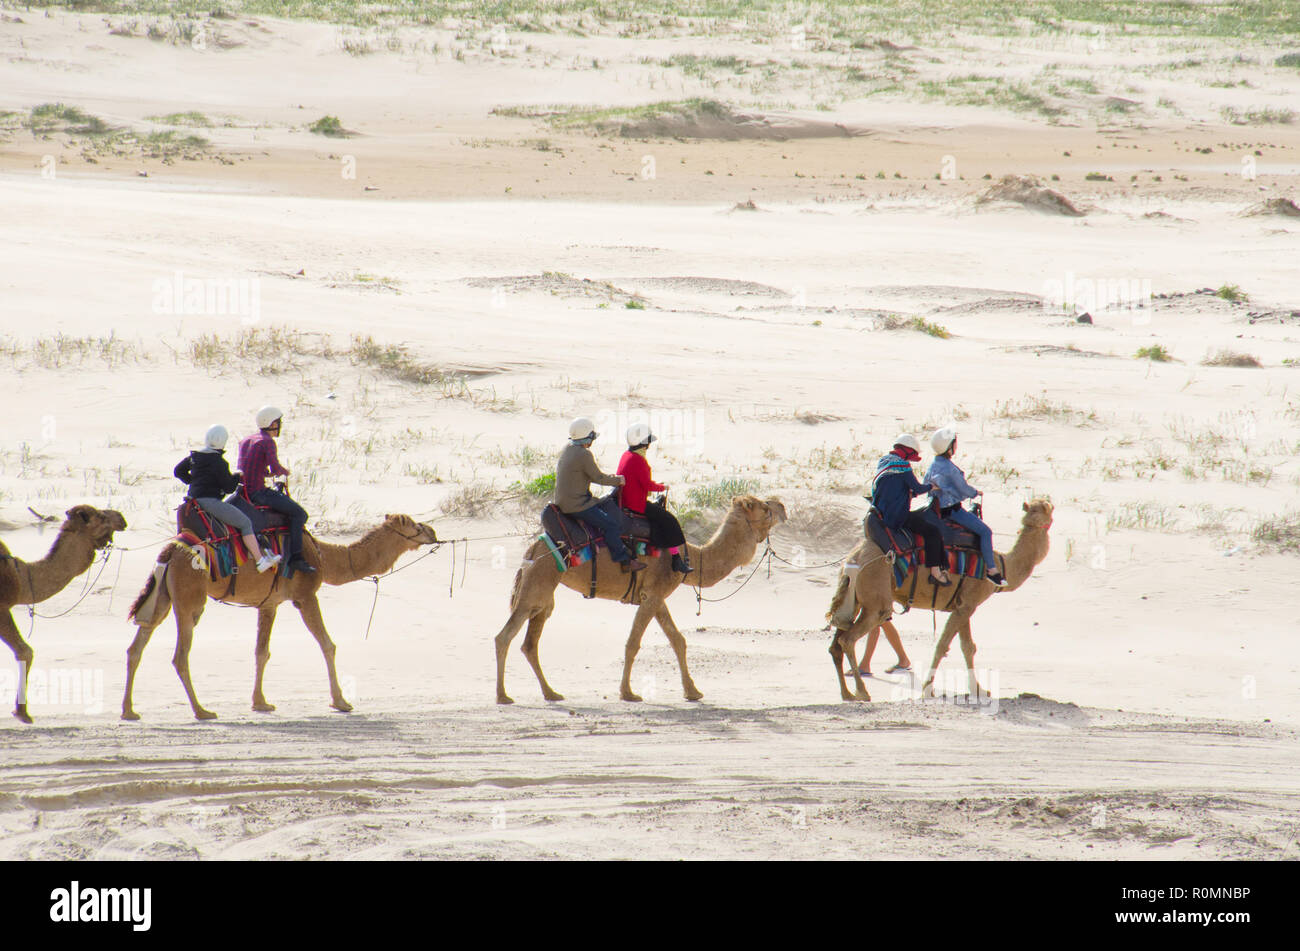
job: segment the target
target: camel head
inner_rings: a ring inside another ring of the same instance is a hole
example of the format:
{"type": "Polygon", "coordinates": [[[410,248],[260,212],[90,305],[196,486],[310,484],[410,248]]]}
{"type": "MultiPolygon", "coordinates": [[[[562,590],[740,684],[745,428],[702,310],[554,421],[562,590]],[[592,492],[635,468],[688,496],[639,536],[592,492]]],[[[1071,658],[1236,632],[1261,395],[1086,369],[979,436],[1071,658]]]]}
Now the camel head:
{"type": "Polygon", "coordinates": [[[1040,529],[1046,532],[1052,526],[1054,509],[1051,502],[1045,499],[1036,499],[1021,505],[1025,514],[1022,518],[1022,524],[1025,529],[1040,529]]]}
{"type": "Polygon", "coordinates": [[[759,539],[765,538],[773,528],[787,520],[786,512],[783,504],[777,498],[770,498],[765,501],[751,495],[732,497],[732,511],[742,516],[748,523],[759,539]]]}
{"type": "Polygon", "coordinates": [[[386,514],[385,519],[385,528],[396,533],[417,548],[421,545],[439,543],[434,529],[426,523],[417,522],[408,515],[402,514],[386,514]]]}
{"type": "Polygon", "coordinates": [[[111,542],[114,532],[125,530],[127,526],[126,520],[120,512],[111,509],[101,510],[86,504],[81,504],[67,510],[63,530],[86,535],[92,542],[93,549],[101,549],[111,542]]]}

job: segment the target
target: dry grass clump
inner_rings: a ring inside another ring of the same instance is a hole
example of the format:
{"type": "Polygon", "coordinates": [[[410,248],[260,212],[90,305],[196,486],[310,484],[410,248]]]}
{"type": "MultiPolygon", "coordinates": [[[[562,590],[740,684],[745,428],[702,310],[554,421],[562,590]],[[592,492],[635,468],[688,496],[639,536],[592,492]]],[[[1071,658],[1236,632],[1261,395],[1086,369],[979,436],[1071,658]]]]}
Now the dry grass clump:
{"type": "Polygon", "coordinates": [[[919,332],[941,339],[947,339],[952,336],[951,332],[941,325],[931,322],[920,316],[907,317],[900,315],[891,315],[887,314],[879,316],[875,320],[876,329],[888,331],[907,330],[919,332]]]}
{"type": "Polygon", "coordinates": [[[501,501],[501,493],[490,484],[482,481],[473,481],[454,490],[440,503],[439,508],[444,515],[455,518],[471,518],[486,514],[501,501]]]}
{"type": "Polygon", "coordinates": [[[1292,511],[1284,514],[1262,519],[1255,525],[1251,532],[1251,539],[1259,544],[1268,546],[1278,551],[1300,553],[1300,511],[1292,511]]]}
{"type": "Polygon", "coordinates": [[[1081,217],[1085,213],[1060,193],[1044,186],[1033,176],[1006,175],[976,198],[976,206],[994,203],[1009,203],[1032,210],[1073,217],[1081,217]]]}
{"type": "Polygon", "coordinates": [[[33,366],[45,369],[58,369],[68,365],[84,365],[88,360],[99,359],[109,368],[149,358],[141,344],[123,340],[111,332],[107,337],[77,337],[57,333],[51,336],[34,339],[27,345],[10,338],[0,339],[0,354],[7,355],[16,364],[24,357],[33,366]]]}
{"type": "Polygon", "coordinates": [[[1262,366],[1260,360],[1252,355],[1221,348],[1201,361],[1203,366],[1253,368],[1258,368],[1262,366]]]}
{"type": "Polygon", "coordinates": [[[1040,395],[995,402],[991,417],[997,419],[1044,419],[1064,421],[1095,422],[1099,419],[1095,410],[1083,411],[1063,402],[1053,401],[1044,396],[1040,395]]]}

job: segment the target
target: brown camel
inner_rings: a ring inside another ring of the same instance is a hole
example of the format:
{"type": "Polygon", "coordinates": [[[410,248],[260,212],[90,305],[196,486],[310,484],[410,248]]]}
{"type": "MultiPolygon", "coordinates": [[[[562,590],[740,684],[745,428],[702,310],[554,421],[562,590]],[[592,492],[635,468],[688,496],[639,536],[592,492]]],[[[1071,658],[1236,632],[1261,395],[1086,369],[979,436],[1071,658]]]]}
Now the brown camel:
{"type": "Polygon", "coordinates": [[[66,512],[66,518],[52,547],[43,559],[29,563],[12,556],[4,544],[0,542],[0,638],[13,652],[20,668],[20,680],[14,716],[28,724],[33,722],[27,710],[27,684],[34,651],[22,637],[9,611],[16,605],[33,605],[43,602],[59,592],[74,578],[86,571],[94,561],[96,552],[110,543],[115,531],[124,531],[127,526],[122,514],[114,510],[100,510],[85,504],[75,506],[66,512]]]}
{"type": "MultiPolygon", "coordinates": [[[[779,500],[736,496],[727,517],[706,546],[686,545],[692,571],[685,575],[671,570],[671,560],[665,555],[647,560],[647,568],[637,573],[629,596],[629,575],[622,572],[603,547],[598,551],[596,597],[608,600],[622,600],[638,605],[626,647],[620,694],[624,701],[641,701],[631,688],[631,671],[644,632],[652,618],[659,623],[678,659],[685,699],[692,701],[703,698],[688,673],[685,639],[675,625],[666,605],[666,598],[683,582],[692,587],[711,587],[727,577],[736,567],[747,564],[772,529],[786,520],[785,508],[779,500]]],[[[587,595],[592,577],[589,564],[561,573],[543,541],[534,541],[515,577],[510,601],[511,615],[495,639],[497,666],[497,703],[513,703],[505,691],[505,666],[509,644],[525,623],[529,624],[521,649],[537,676],[544,698],[551,702],[565,699],[548,685],[540,667],[538,645],[543,627],[554,609],[554,589],[560,584],[587,595]]]]}
{"type": "MultiPolygon", "coordinates": [[[[936,588],[920,578],[913,594],[909,575],[902,588],[894,588],[892,566],[873,542],[864,539],[850,555],[847,564],[860,566],[853,587],[854,604],[847,604],[851,575],[843,570],[827,616],[835,630],[830,649],[843,700],[871,700],[854,659],[856,640],[891,617],[894,601],[912,606],[930,610],[936,588]],[[847,653],[856,687],[856,695],[849,692],[841,664],[847,653]]],[[[950,613],[923,685],[923,696],[932,697],[935,672],[955,636],[961,634],[961,648],[966,661],[970,694],[976,700],[983,694],[974,672],[975,645],[969,622],[977,607],[997,591],[1013,591],[1025,583],[1048,553],[1053,507],[1048,500],[1036,500],[1023,504],[1022,528],[1011,551],[1002,557],[1007,588],[999,589],[987,580],[967,578],[959,585],[956,577],[952,586],[938,588],[934,609],[950,613]]]]}
{"type": "Polygon", "coordinates": [[[297,572],[287,581],[276,572],[260,574],[247,566],[238,573],[234,593],[230,592],[230,579],[212,581],[202,552],[173,538],[160,553],[153,573],[127,615],[139,628],[127,652],[128,667],[121,719],[138,720],[132,704],[133,682],[139,661],[152,633],[166,617],[170,606],[175,615],[178,635],[173,661],[197,720],[215,719],[216,715],[199,704],[191,680],[188,660],[195,628],[203,612],[208,597],[221,602],[258,608],[258,633],[255,651],[255,683],[251,708],[259,713],[275,710],[263,694],[263,674],[270,657],[269,642],[278,607],[286,601],[292,602],[321,648],[327,668],[332,708],[347,713],[353,708],[343,697],[335,669],[336,646],[326,631],[317,597],[321,584],[340,585],[389,571],[402,554],[437,541],[433,528],[406,515],[387,515],[383,523],[349,546],[328,544],[304,533],[303,556],[318,570],[314,573],[297,572]]]}

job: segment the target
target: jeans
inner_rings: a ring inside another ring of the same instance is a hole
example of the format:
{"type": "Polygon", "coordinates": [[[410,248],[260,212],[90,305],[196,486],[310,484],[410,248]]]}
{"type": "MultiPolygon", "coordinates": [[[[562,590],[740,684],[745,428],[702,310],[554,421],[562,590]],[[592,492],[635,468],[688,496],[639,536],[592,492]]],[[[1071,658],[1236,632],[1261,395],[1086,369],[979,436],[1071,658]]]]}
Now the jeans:
{"type": "Polygon", "coordinates": [[[968,510],[961,508],[957,508],[948,515],[948,519],[975,534],[979,541],[980,550],[986,566],[986,570],[993,571],[998,571],[998,563],[995,558],[991,542],[992,534],[991,530],[983,521],[968,510]]]}
{"type": "Polygon", "coordinates": [[[610,554],[615,562],[622,563],[629,561],[632,557],[624,545],[620,536],[623,529],[623,522],[616,495],[610,495],[595,505],[576,513],[572,513],[572,517],[592,527],[602,533],[610,554]]]}
{"type": "Polygon", "coordinates": [[[269,488],[263,488],[249,496],[255,504],[267,507],[290,518],[290,559],[301,556],[303,531],[308,517],[307,512],[286,494],[269,488]]]}

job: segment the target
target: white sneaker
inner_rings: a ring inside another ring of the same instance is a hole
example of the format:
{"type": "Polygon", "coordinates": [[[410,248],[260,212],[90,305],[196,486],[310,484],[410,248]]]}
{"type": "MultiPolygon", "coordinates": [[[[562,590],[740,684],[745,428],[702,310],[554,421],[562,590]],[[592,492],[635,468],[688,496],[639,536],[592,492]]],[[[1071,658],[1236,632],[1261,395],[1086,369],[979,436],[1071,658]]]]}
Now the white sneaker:
{"type": "Polygon", "coordinates": [[[256,566],[259,573],[263,573],[275,567],[281,561],[281,556],[277,554],[263,554],[256,566]]]}

